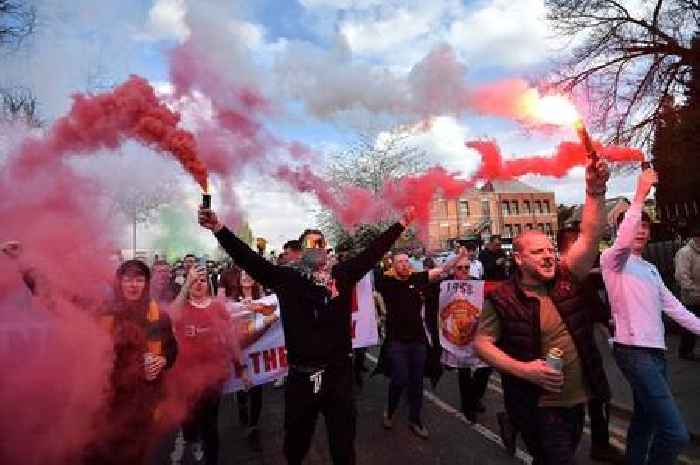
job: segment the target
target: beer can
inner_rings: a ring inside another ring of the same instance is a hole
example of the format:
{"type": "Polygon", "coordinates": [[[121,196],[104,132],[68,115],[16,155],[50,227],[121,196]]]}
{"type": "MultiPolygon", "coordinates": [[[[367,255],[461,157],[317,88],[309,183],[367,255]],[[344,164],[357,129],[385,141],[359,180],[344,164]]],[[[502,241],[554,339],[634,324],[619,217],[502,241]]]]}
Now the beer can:
{"type": "Polygon", "coordinates": [[[561,349],[554,347],[549,350],[546,357],[546,363],[553,369],[560,372],[562,371],[563,363],[563,352],[561,349]]]}
{"type": "Polygon", "coordinates": [[[203,193],[202,198],[202,207],[205,209],[210,209],[211,207],[211,194],[205,193],[203,193]]]}

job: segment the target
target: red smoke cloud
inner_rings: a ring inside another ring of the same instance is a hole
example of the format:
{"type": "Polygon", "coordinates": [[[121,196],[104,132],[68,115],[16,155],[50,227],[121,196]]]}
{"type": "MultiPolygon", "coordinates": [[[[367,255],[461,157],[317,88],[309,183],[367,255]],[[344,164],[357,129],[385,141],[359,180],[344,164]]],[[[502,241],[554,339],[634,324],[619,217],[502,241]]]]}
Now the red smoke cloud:
{"type": "Polygon", "coordinates": [[[112,426],[93,423],[108,394],[106,388],[112,362],[111,339],[94,322],[90,314],[96,304],[109,297],[116,264],[110,259],[115,250],[114,234],[120,230],[104,207],[102,192],[90,179],[77,174],[68,162],[73,155],[117,148],[128,139],[135,139],[152,148],[172,154],[203,188],[207,186],[207,169],[198,159],[193,135],[178,128],[179,116],[159,101],[150,85],[140,77],[133,77],[111,92],[94,96],[76,95],[69,112],[57,120],[44,133],[25,139],[0,168],[0,215],[4,223],[0,241],[20,240],[24,249],[22,258],[45,278],[43,290],[50,290],[55,302],[48,308],[43,301],[30,297],[13,260],[0,255],[0,364],[3,380],[0,396],[0,433],[3,437],[0,462],[9,465],[72,464],[90,441],[112,426]]]}
{"type": "Polygon", "coordinates": [[[110,92],[92,96],[75,94],[73,104],[68,114],[58,119],[50,128],[46,137],[27,140],[20,149],[20,168],[31,169],[35,164],[68,155],[94,152],[100,149],[115,149],[128,139],[134,139],[154,149],[172,154],[184,168],[205,191],[207,187],[207,168],[198,158],[194,138],[191,133],[177,127],[180,121],[180,115],[172,111],[156,97],[154,90],[146,80],[137,76],[131,76],[127,81],[110,92]]]}
{"type": "MultiPolygon", "coordinates": [[[[475,150],[482,156],[482,164],[475,176],[481,179],[488,180],[509,179],[527,174],[538,174],[548,176],[561,177],[566,175],[570,169],[576,166],[585,166],[588,160],[588,155],[581,143],[563,142],[559,144],[553,156],[535,156],[520,158],[503,159],[500,149],[494,141],[468,141],[466,146],[475,150]]],[[[638,162],[643,160],[643,154],[639,149],[610,146],[606,147],[599,144],[594,144],[600,157],[609,161],[621,163],[638,162]]]]}
{"type": "Polygon", "coordinates": [[[458,179],[455,175],[440,167],[434,167],[419,175],[404,177],[398,180],[385,183],[380,192],[375,194],[365,189],[353,186],[332,186],[329,182],[314,174],[307,165],[295,170],[288,167],[281,167],[277,172],[277,176],[300,192],[307,192],[315,194],[321,204],[333,211],[336,217],[345,227],[352,228],[359,224],[373,222],[386,218],[392,211],[399,212],[409,206],[416,206],[416,223],[420,233],[426,234],[432,202],[437,194],[445,198],[456,198],[474,184],[470,181],[458,179]]]}

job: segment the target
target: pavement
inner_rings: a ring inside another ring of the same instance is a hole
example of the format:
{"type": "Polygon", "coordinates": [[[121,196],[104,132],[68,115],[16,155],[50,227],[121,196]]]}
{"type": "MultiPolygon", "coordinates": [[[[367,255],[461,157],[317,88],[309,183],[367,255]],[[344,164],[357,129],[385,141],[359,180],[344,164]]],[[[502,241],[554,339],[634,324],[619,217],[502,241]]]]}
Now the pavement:
{"type": "MultiPolygon", "coordinates": [[[[418,438],[409,431],[407,423],[407,407],[404,403],[394,420],[394,428],[389,431],[383,429],[381,421],[387,395],[388,381],[382,375],[366,379],[363,388],[355,391],[358,412],[356,448],[358,465],[390,464],[413,465],[500,465],[529,464],[531,460],[521,442],[515,457],[508,456],[500,442],[497,432],[496,413],[504,409],[499,375],[492,375],[484,401],[487,411],[479,416],[477,424],[469,424],[459,411],[459,397],[456,373],[445,372],[436,390],[429,389],[429,382],[425,383],[423,416],[430,433],[428,441],[418,438]]],[[[283,389],[274,389],[268,384],[264,389],[263,411],[260,422],[260,448],[246,438],[244,428],[238,425],[235,397],[231,395],[224,396],[220,408],[221,457],[218,465],[282,465],[286,463],[282,452],[283,432],[283,389]]],[[[699,363],[678,360],[676,355],[677,337],[672,335],[669,339],[669,368],[674,394],[688,424],[697,437],[700,403],[696,401],[700,386],[699,363]]],[[[632,402],[628,384],[616,367],[607,343],[599,344],[601,349],[614,393],[615,405],[611,421],[611,443],[623,451],[632,402]]],[[[184,452],[184,442],[173,432],[153,463],[160,465],[203,465],[184,452]]],[[[323,418],[319,417],[316,432],[304,465],[331,464],[323,418]]],[[[577,455],[577,464],[582,465],[601,464],[590,459],[590,430],[586,427],[577,455]]],[[[679,463],[686,465],[700,465],[700,448],[696,442],[684,451],[679,463]]],[[[372,350],[368,356],[368,366],[372,365],[377,350],[372,350]]]]}

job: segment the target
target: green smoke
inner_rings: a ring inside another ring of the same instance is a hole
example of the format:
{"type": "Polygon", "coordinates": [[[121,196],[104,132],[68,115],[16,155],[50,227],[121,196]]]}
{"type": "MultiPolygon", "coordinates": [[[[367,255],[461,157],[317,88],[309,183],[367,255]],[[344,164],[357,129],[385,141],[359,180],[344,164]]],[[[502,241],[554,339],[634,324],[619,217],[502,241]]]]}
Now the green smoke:
{"type": "Polygon", "coordinates": [[[194,253],[199,256],[205,251],[211,250],[211,245],[206,240],[207,236],[207,232],[193,222],[192,213],[181,208],[176,208],[172,206],[161,208],[159,219],[160,233],[153,242],[155,249],[164,252],[169,262],[179,258],[188,253],[194,253]]]}

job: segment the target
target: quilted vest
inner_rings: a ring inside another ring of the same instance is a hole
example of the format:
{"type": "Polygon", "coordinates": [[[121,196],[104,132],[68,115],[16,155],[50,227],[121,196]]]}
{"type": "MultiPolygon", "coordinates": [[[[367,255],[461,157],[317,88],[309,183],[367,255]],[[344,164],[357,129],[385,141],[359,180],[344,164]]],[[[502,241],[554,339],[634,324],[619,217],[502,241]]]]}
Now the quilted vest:
{"type": "MultiPolygon", "coordinates": [[[[602,303],[591,298],[591,293],[586,291],[583,285],[577,282],[564,266],[560,266],[554,279],[549,287],[548,294],[552,300],[574,342],[582,367],[584,378],[589,384],[592,395],[603,402],[609,401],[611,395],[601,356],[594,342],[593,327],[594,315],[599,313],[597,306],[602,303]]],[[[545,356],[541,351],[540,314],[539,302],[537,298],[527,296],[521,288],[518,277],[516,276],[491,291],[488,296],[500,318],[501,326],[501,336],[496,345],[514,359],[525,362],[532,361],[545,356]]],[[[504,397],[507,405],[527,404],[531,406],[536,405],[541,393],[541,388],[520,378],[503,374],[504,397]]]]}

